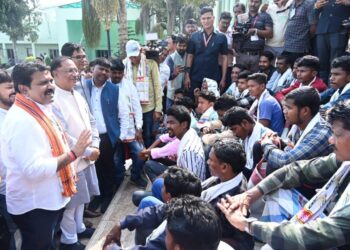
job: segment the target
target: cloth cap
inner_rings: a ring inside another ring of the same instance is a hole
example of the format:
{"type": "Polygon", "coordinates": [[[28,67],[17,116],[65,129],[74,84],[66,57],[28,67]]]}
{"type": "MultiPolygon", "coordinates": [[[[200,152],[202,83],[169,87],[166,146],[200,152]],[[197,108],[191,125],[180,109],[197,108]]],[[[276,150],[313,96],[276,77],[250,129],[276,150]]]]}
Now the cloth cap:
{"type": "Polygon", "coordinates": [[[139,42],[138,42],[134,40],[129,40],[126,44],[126,49],[127,57],[138,56],[139,56],[140,52],[140,47],[141,49],[139,42]]]}

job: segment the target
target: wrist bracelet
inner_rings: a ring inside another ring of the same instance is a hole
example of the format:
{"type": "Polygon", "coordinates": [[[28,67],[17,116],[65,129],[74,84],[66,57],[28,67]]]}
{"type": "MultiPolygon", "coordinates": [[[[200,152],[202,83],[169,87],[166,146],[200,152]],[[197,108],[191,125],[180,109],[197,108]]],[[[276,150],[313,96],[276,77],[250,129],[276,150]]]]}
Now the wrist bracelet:
{"type": "Polygon", "coordinates": [[[76,160],[77,158],[77,157],[73,150],[72,150],[68,153],[72,161],[76,160]]]}

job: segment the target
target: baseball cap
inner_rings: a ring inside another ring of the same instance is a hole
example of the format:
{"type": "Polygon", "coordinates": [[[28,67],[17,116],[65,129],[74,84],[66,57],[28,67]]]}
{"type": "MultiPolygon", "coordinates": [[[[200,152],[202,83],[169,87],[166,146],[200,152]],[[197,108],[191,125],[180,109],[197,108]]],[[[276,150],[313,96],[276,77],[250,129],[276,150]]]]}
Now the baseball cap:
{"type": "Polygon", "coordinates": [[[129,40],[126,44],[126,49],[127,57],[136,56],[138,56],[140,53],[140,46],[139,42],[138,42],[134,40],[129,40]]]}

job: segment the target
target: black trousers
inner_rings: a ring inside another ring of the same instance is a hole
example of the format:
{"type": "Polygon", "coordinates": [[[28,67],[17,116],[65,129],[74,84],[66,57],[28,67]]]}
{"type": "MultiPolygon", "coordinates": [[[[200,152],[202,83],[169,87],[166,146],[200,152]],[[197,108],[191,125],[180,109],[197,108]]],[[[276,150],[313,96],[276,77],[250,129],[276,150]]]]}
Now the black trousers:
{"type": "Polygon", "coordinates": [[[10,215],[18,227],[21,233],[22,239],[22,245],[21,250],[55,250],[56,248],[54,238],[55,228],[61,221],[64,209],[54,211],[39,209],[34,209],[24,214],[18,215],[10,215]]]}
{"type": "Polygon", "coordinates": [[[100,155],[98,159],[95,163],[96,171],[99,183],[101,198],[109,198],[113,197],[114,191],[114,185],[116,185],[116,169],[114,159],[115,148],[112,144],[107,133],[105,134],[100,134],[100,145],[99,149],[100,151],[100,155]]]}

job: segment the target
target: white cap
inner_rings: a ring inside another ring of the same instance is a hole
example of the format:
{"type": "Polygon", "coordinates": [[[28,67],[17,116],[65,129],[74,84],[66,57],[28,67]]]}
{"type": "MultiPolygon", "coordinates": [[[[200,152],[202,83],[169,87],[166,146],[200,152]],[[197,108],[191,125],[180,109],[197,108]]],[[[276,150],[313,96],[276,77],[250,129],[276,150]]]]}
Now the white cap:
{"type": "Polygon", "coordinates": [[[126,49],[127,57],[138,56],[139,56],[141,47],[140,46],[139,42],[138,42],[134,40],[129,40],[126,44],[126,49]]]}

